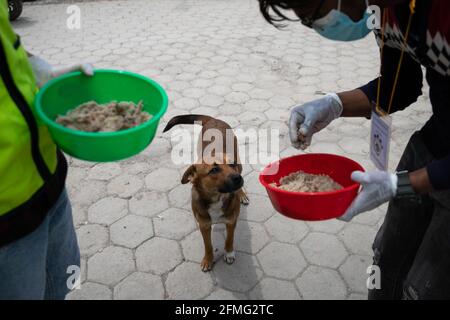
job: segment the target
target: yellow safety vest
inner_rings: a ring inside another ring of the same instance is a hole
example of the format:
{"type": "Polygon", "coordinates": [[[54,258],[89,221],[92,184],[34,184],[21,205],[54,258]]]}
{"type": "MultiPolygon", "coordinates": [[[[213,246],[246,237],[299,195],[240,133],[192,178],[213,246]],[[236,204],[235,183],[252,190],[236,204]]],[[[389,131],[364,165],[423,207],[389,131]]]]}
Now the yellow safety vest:
{"type": "MultiPolygon", "coordinates": [[[[46,127],[36,119],[33,103],[37,88],[32,69],[25,50],[21,45],[19,36],[15,34],[10,24],[8,11],[7,0],[0,0],[0,246],[5,232],[10,232],[11,225],[20,225],[20,215],[28,216],[24,219],[29,222],[31,215],[36,214],[42,217],[44,213],[34,212],[43,209],[48,210],[57,192],[53,195],[49,195],[48,191],[50,182],[55,184],[54,177],[58,164],[58,156],[57,149],[50,136],[46,127]]],[[[32,229],[37,226],[30,226],[24,229],[32,229]]]]}

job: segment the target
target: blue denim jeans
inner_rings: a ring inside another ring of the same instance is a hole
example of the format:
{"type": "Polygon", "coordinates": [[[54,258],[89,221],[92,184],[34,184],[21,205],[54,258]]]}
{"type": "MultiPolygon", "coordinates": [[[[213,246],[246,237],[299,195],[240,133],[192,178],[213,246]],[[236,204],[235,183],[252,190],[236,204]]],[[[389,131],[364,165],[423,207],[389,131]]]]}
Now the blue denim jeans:
{"type": "Polygon", "coordinates": [[[0,300],[15,299],[40,300],[44,299],[57,300],[62,300],[70,290],[68,284],[73,277],[74,271],[68,273],[68,267],[77,268],[80,264],[80,254],[72,218],[71,205],[66,190],[64,190],[55,204],[39,227],[35,231],[20,239],[10,244],[0,248],[0,300]]]}

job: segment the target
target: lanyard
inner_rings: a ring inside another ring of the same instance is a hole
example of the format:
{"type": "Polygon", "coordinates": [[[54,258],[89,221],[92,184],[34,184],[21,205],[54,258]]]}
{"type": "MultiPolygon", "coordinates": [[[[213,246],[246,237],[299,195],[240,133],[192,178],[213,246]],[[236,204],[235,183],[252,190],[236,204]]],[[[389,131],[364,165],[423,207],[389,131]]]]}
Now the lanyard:
{"type": "MultiPolygon", "coordinates": [[[[387,113],[381,109],[379,103],[380,103],[381,81],[382,77],[381,72],[381,66],[380,69],[380,76],[378,80],[377,97],[376,106],[376,110],[379,114],[384,116],[390,114],[390,112],[395,94],[396,88],[397,88],[398,80],[404,56],[406,45],[407,47],[407,42],[409,35],[413,16],[415,12],[416,0],[411,0],[409,5],[410,11],[410,15],[408,21],[407,27],[405,33],[404,40],[394,81],[389,102],[387,113]]],[[[385,27],[387,20],[387,10],[384,8],[383,13],[382,29],[381,42],[381,62],[383,59],[383,51],[385,43],[384,42],[385,31],[385,27]]]]}

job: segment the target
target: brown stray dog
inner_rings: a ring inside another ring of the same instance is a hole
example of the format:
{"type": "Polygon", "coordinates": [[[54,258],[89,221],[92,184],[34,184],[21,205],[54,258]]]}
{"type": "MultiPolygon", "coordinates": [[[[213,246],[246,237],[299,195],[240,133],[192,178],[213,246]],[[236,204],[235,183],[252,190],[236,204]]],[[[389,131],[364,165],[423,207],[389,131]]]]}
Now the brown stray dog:
{"type": "Polygon", "coordinates": [[[202,124],[202,130],[198,145],[199,159],[198,163],[191,165],[186,171],[181,179],[182,184],[192,182],[192,209],[199,226],[203,238],[205,251],[204,257],[201,263],[201,268],[204,272],[212,270],[214,256],[211,235],[213,223],[225,223],[227,232],[224,259],[226,263],[231,264],[235,261],[234,244],[234,233],[240,211],[240,204],[248,204],[248,199],[243,189],[242,167],[237,153],[238,147],[236,138],[230,126],[223,121],[205,115],[181,115],[171,119],[163,131],[169,131],[173,126],[181,124],[202,124]],[[213,142],[219,142],[220,148],[212,150],[210,155],[205,153],[213,142]],[[207,139],[212,134],[215,139],[207,139]],[[228,145],[232,142],[233,147],[228,145]],[[230,150],[227,149],[227,143],[230,150]]]}

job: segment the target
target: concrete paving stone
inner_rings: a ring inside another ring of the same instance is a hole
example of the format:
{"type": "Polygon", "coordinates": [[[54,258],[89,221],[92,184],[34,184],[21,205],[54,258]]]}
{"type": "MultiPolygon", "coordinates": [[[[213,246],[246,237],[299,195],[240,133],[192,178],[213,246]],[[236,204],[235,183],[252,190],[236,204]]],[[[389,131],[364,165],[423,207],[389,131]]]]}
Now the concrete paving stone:
{"type": "Polygon", "coordinates": [[[148,172],[152,169],[152,165],[148,163],[142,162],[132,162],[134,163],[127,164],[124,170],[127,174],[134,175],[142,175],[148,172]]]}
{"type": "Polygon", "coordinates": [[[84,208],[82,208],[75,204],[72,204],[72,215],[75,227],[76,228],[87,223],[87,218],[86,209],[84,208]]]}
{"type": "Polygon", "coordinates": [[[172,240],[156,237],[155,237],[142,244],[137,248],[135,253],[136,259],[136,264],[139,271],[150,272],[161,275],[171,270],[181,263],[183,259],[180,248],[177,242],[172,240]]]}
{"type": "Polygon", "coordinates": [[[78,290],[74,290],[69,293],[66,298],[68,300],[112,300],[112,292],[107,286],[91,282],[87,282],[82,284],[81,288],[78,290]]]}
{"type": "Polygon", "coordinates": [[[125,216],[128,212],[128,204],[126,200],[118,198],[112,197],[108,197],[100,200],[96,202],[96,203],[89,207],[88,212],[88,218],[90,222],[95,223],[109,225],[113,223],[119,219],[125,216]]]}
{"type": "Polygon", "coordinates": [[[239,125],[239,121],[238,121],[237,117],[233,116],[225,116],[219,115],[220,119],[221,120],[227,123],[231,128],[235,128],[239,125]]]}
{"type": "Polygon", "coordinates": [[[106,194],[106,187],[103,181],[90,181],[88,182],[84,180],[78,184],[73,186],[68,190],[71,202],[78,206],[82,207],[87,206],[91,204],[106,194]]]}
{"type": "Polygon", "coordinates": [[[165,292],[162,280],[159,276],[152,275],[147,273],[135,272],[127,277],[114,288],[114,300],[160,300],[164,298],[165,292]]]}
{"type": "Polygon", "coordinates": [[[236,83],[232,85],[232,87],[233,91],[240,92],[247,92],[253,89],[254,85],[250,83],[246,82],[239,82],[241,83],[236,83]]]}
{"type": "Polygon", "coordinates": [[[299,221],[288,218],[280,214],[277,213],[267,221],[264,224],[268,233],[278,241],[281,242],[291,243],[293,244],[297,243],[307,235],[309,231],[309,229],[306,223],[302,221],[299,221]]]}
{"type": "Polygon", "coordinates": [[[205,90],[200,88],[189,88],[184,90],[183,90],[182,94],[184,97],[198,99],[204,95],[205,94],[205,90]]]}
{"type": "Polygon", "coordinates": [[[235,232],[235,238],[234,245],[236,250],[251,254],[255,254],[261,250],[269,241],[270,239],[267,233],[262,225],[258,223],[242,220],[238,221],[235,232]]]}
{"type": "Polygon", "coordinates": [[[371,247],[376,233],[376,229],[368,226],[354,224],[350,224],[341,231],[339,235],[342,239],[344,243],[351,252],[356,254],[369,255],[373,254],[371,247]]]}
{"type": "Polygon", "coordinates": [[[113,285],[117,283],[135,270],[135,264],[133,259],[133,255],[131,250],[119,247],[111,246],[106,248],[101,252],[97,253],[88,260],[88,280],[98,282],[107,285],[113,285]]]}
{"type": "Polygon", "coordinates": [[[312,232],[305,237],[302,241],[300,247],[309,263],[325,267],[336,268],[344,261],[348,254],[344,246],[335,235],[312,232]]]}
{"type": "Polygon", "coordinates": [[[360,214],[352,219],[352,222],[359,223],[357,224],[362,224],[371,226],[375,226],[379,220],[385,216],[386,213],[387,212],[379,208],[376,209],[368,212],[367,212],[360,214]]]}
{"type": "Polygon", "coordinates": [[[109,238],[108,229],[103,226],[95,224],[88,224],[82,226],[76,230],[78,240],[78,244],[80,249],[80,253],[82,257],[88,257],[92,255],[102,249],[108,245],[109,238]]]}
{"type": "Polygon", "coordinates": [[[316,266],[309,266],[296,281],[297,286],[304,300],[341,300],[346,298],[347,290],[344,282],[340,277],[339,273],[334,270],[323,268],[316,266]]]}
{"type": "Polygon", "coordinates": [[[282,279],[293,280],[307,265],[307,264],[301,252],[296,246],[277,242],[272,242],[256,255],[261,264],[262,268],[267,275],[282,279]]]}
{"type": "Polygon", "coordinates": [[[257,194],[259,195],[266,196],[267,192],[265,188],[263,187],[259,181],[259,173],[255,172],[252,172],[245,177],[245,186],[246,190],[251,190],[251,193],[257,194]]]}
{"type": "Polygon", "coordinates": [[[239,121],[248,125],[257,126],[267,120],[266,115],[265,117],[264,113],[253,111],[246,111],[239,116],[239,121]]]}
{"type": "Polygon", "coordinates": [[[206,115],[214,117],[217,117],[218,113],[218,111],[216,107],[201,106],[192,110],[192,113],[195,114],[199,114],[206,115]]]}
{"type": "Polygon", "coordinates": [[[250,98],[246,93],[234,91],[225,96],[225,100],[231,103],[242,104],[248,101],[250,98]]]}
{"type": "Polygon", "coordinates": [[[260,99],[267,100],[271,98],[274,94],[269,90],[258,88],[254,88],[256,89],[252,89],[249,93],[250,97],[256,99],[260,99]]]}
{"type": "Polygon", "coordinates": [[[126,174],[123,174],[111,180],[107,187],[109,194],[116,195],[122,198],[129,198],[136,193],[142,188],[144,184],[142,180],[138,176],[126,174]]]}
{"type": "Polygon", "coordinates": [[[335,219],[331,219],[333,220],[318,221],[308,222],[307,223],[311,230],[317,232],[321,232],[333,234],[337,234],[346,224],[345,222],[335,219]]]}
{"type": "Polygon", "coordinates": [[[188,209],[190,210],[191,204],[190,206],[191,198],[191,187],[188,185],[181,185],[180,183],[180,185],[176,187],[169,192],[168,197],[170,205],[174,207],[188,209]]]}
{"type": "Polygon", "coordinates": [[[69,167],[69,168],[66,181],[68,185],[79,185],[86,177],[86,172],[87,170],[83,168],[73,167],[69,167]]]}
{"type": "Polygon", "coordinates": [[[199,78],[197,79],[192,81],[191,83],[193,87],[200,88],[207,88],[213,85],[214,85],[214,81],[210,79],[205,79],[199,78]]]}
{"type": "Polygon", "coordinates": [[[319,142],[317,141],[313,143],[309,149],[311,152],[318,153],[330,153],[340,155],[344,155],[346,154],[343,150],[338,144],[329,142],[319,142]]]}
{"type": "Polygon", "coordinates": [[[369,266],[371,266],[373,262],[372,258],[368,256],[356,255],[352,255],[340,266],[339,270],[348,287],[350,291],[363,294],[367,293],[367,281],[369,274],[366,272],[369,266]]]}
{"type": "Polygon", "coordinates": [[[209,87],[207,90],[209,93],[221,96],[224,96],[232,92],[232,90],[229,86],[225,85],[216,85],[209,87]]]}
{"type": "Polygon", "coordinates": [[[119,164],[117,163],[100,163],[92,167],[89,171],[88,177],[89,179],[100,180],[108,180],[113,178],[121,174],[122,170],[119,164]]]}
{"type": "Polygon", "coordinates": [[[176,300],[185,299],[200,299],[205,297],[213,291],[214,283],[210,273],[201,272],[199,264],[190,262],[185,262],[177,267],[176,269],[169,274],[165,283],[168,296],[168,299],[176,300]]]}
{"type": "Polygon", "coordinates": [[[83,258],[81,258],[80,261],[80,273],[81,271],[80,279],[82,285],[86,280],[87,278],[87,260],[83,258]]]}
{"type": "Polygon", "coordinates": [[[182,91],[190,87],[191,86],[189,82],[187,81],[175,80],[177,81],[170,82],[168,86],[169,89],[174,90],[182,91]]]}
{"type": "Polygon", "coordinates": [[[337,131],[343,135],[355,135],[355,136],[363,138],[363,137],[367,137],[369,133],[368,129],[360,125],[348,123],[345,122],[339,126],[337,130],[337,131]]]}
{"type": "Polygon", "coordinates": [[[240,293],[233,292],[219,288],[206,297],[205,300],[222,300],[220,301],[227,300],[246,300],[246,296],[240,293]]]}
{"type": "Polygon", "coordinates": [[[159,168],[154,171],[145,177],[145,181],[147,188],[157,191],[161,191],[165,192],[170,190],[176,186],[180,184],[181,178],[179,173],[177,170],[165,168],[159,168]]]}
{"type": "Polygon", "coordinates": [[[160,237],[177,240],[180,240],[195,230],[197,226],[195,220],[192,213],[185,210],[174,208],[170,208],[155,217],[153,221],[156,235],[160,237]]]}
{"type": "Polygon", "coordinates": [[[167,196],[165,193],[154,191],[149,192],[142,192],[135,195],[129,200],[129,207],[130,213],[142,216],[152,217],[166,210],[169,206],[167,196]]]}
{"type": "Polygon", "coordinates": [[[260,283],[250,292],[250,298],[254,300],[300,300],[301,298],[298,292],[295,287],[292,283],[288,281],[275,279],[269,277],[262,279],[260,283]]]}
{"type": "Polygon", "coordinates": [[[339,141],[339,145],[344,151],[348,153],[353,154],[367,155],[369,151],[369,145],[367,141],[367,139],[364,139],[356,137],[344,137],[339,141]]]}
{"type": "Polygon", "coordinates": [[[263,222],[269,219],[275,212],[268,198],[258,195],[251,195],[250,202],[248,206],[241,206],[241,210],[239,218],[243,220],[251,221],[256,222],[263,222]]]}
{"type": "Polygon", "coordinates": [[[205,95],[199,99],[200,103],[201,104],[205,106],[212,107],[217,107],[221,106],[224,102],[224,98],[217,95],[207,94],[205,95]]]}
{"type": "Polygon", "coordinates": [[[348,296],[347,300],[367,300],[368,298],[367,294],[352,293],[348,296]]]}
{"type": "MultiPolygon", "coordinates": [[[[183,255],[186,260],[195,262],[200,263],[204,256],[204,245],[202,235],[198,229],[190,234],[181,241],[182,251],[183,249],[183,255]]],[[[214,250],[214,260],[216,261],[221,258],[224,252],[225,237],[223,231],[223,229],[219,230],[217,228],[213,228],[212,235],[212,242],[214,250]]]]}
{"type": "MultiPolygon", "coordinates": [[[[285,111],[284,111],[277,109],[270,109],[265,111],[265,114],[268,119],[275,121],[288,121],[290,114],[288,107],[287,106],[285,111]]],[[[287,127],[286,123],[285,126],[287,127]]]]}
{"type": "Polygon", "coordinates": [[[153,231],[153,227],[152,220],[148,218],[140,216],[134,215],[127,215],[127,216],[119,220],[110,226],[111,240],[114,244],[124,246],[130,248],[134,248],[145,241],[149,239],[154,235],[153,231]]]}
{"type": "Polygon", "coordinates": [[[272,108],[276,108],[280,110],[286,110],[286,115],[288,110],[295,105],[295,101],[294,101],[288,97],[277,95],[275,95],[269,99],[269,104],[270,104],[272,108]]]}
{"type": "Polygon", "coordinates": [[[237,116],[244,112],[244,110],[241,104],[233,104],[226,101],[221,107],[220,112],[221,115],[236,116],[237,116]]]}
{"type": "MultiPolygon", "coordinates": [[[[259,99],[252,99],[245,102],[244,106],[245,110],[263,112],[269,109],[270,107],[269,102],[268,104],[267,100],[259,99]]],[[[272,119],[269,114],[266,111],[266,114],[267,118],[272,119]]],[[[278,117],[279,112],[278,109],[276,112],[278,117]]]]}
{"type": "Polygon", "coordinates": [[[200,105],[198,99],[188,98],[182,97],[182,98],[174,100],[173,103],[175,107],[180,109],[191,110],[199,106],[200,105]]]}
{"type": "Polygon", "coordinates": [[[207,70],[203,70],[197,75],[201,78],[206,79],[213,79],[218,76],[218,73],[214,71],[207,70]]]}
{"type": "Polygon", "coordinates": [[[228,265],[223,259],[219,260],[214,266],[212,271],[218,286],[229,290],[243,293],[248,291],[256,285],[260,281],[263,276],[263,274],[254,256],[239,252],[237,252],[235,261],[232,265],[228,265]]]}

